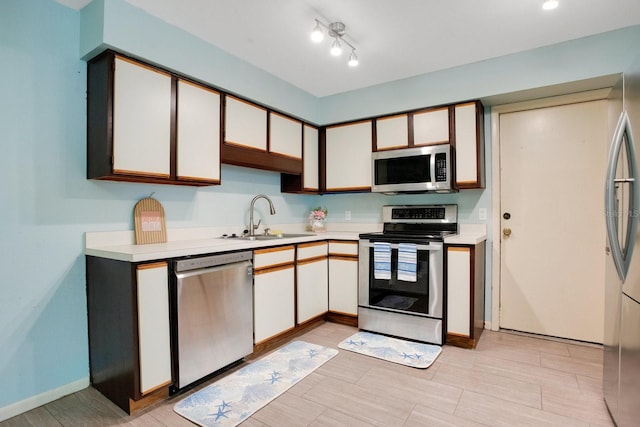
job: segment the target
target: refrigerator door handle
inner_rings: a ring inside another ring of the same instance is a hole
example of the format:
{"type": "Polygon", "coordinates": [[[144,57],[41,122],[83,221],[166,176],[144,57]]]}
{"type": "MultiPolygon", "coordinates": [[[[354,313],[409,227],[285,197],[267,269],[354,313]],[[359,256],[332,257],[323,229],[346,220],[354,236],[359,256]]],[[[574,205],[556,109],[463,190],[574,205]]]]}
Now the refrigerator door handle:
{"type": "Polygon", "coordinates": [[[638,208],[638,189],[635,181],[638,177],[638,168],[635,151],[635,147],[628,115],[626,111],[623,111],[617,124],[608,158],[607,173],[605,187],[605,217],[608,241],[615,266],[620,279],[624,282],[630,266],[634,246],[632,240],[636,234],[640,212],[638,208]],[[628,225],[622,243],[618,237],[618,219],[619,213],[616,204],[616,187],[621,184],[626,184],[630,185],[628,206],[620,208],[623,214],[628,216],[628,225]],[[629,178],[615,178],[622,149],[626,149],[629,172],[629,178]]]}

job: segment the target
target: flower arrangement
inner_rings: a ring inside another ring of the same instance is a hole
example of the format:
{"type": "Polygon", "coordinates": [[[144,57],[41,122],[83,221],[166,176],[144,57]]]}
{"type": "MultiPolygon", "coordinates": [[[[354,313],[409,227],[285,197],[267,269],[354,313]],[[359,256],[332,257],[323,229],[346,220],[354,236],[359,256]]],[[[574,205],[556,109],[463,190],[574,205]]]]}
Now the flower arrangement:
{"type": "Polygon", "coordinates": [[[326,230],[325,221],[328,214],[328,209],[324,208],[318,206],[318,207],[312,209],[309,214],[308,219],[308,229],[315,232],[322,232],[326,230]]]}
{"type": "Polygon", "coordinates": [[[318,220],[325,220],[327,215],[328,215],[328,209],[324,208],[318,206],[310,211],[309,216],[309,221],[318,220]]]}

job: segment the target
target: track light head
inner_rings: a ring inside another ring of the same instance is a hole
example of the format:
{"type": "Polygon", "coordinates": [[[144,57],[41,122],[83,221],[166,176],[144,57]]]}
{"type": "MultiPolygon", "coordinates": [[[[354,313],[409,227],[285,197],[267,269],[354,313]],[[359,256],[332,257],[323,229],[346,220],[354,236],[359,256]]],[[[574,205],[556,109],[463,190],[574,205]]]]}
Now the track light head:
{"type": "Polygon", "coordinates": [[[331,45],[330,54],[334,56],[340,56],[342,53],[342,49],[338,38],[336,37],[331,45]]]}
{"type": "Polygon", "coordinates": [[[324,38],[324,34],[320,26],[320,24],[316,19],[316,25],[311,34],[311,39],[312,41],[317,43],[321,42],[324,38]]]}
{"type": "Polygon", "coordinates": [[[351,53],[349,57],[348,64],[350,67],[354,67],[358,65],[359,63],[358,58],[356,54],[355,49],[352,49],[351,53]]]}
{"type": "Polygon", "coordinates": [[[348,64],[351,68],[357,66],[359,62],[355,51],[355,47],[345,39],[343,38],[346,33],[346,27],[344,23],[340,22],[333,22],[327,25],[317,19],[315,19],[316,24],[311,34],[311,40],[317,43],[323,40],[324,34],[321,27],[325,28],[328,36],[334,39],[331,45],[330,52],[331,56],[340,56],[342,53],[342,47],[341,42],[344,42],[347,46],[351,48],[351,53],[349,56],[348,64]]]}

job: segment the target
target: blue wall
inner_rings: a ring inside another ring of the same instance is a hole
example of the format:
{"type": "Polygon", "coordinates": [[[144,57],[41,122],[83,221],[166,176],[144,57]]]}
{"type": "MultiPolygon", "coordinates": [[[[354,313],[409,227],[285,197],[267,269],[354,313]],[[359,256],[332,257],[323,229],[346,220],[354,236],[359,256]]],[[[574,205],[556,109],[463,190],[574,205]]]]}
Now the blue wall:
{"type": "Polygon", "coordinates": [[[640,37],[640,27],[400,81],[340,95],[318,99],[144,13],[121,0],[96,0],[79,13],[49,0],[1,0],[0,5],[0,55],[4,77],[0,81],[2,127],[0,241],[3,277],[0,283],[0,377],[4,380],[0,401],[0,409],[72,383],[88,381],[88,363],[83,240],[85,231],[132,229],[132,210],[137,200],[154,192],[165,208],[169,228],[211,226],[241,227],[252,196],[260,192],[274,197],[278,223],[302,222],[309,207],[320,204],[330,208],[330,221],[341,222],[343,211],[350,209],[355,223],[379,223],[382,203],[459,203],[462,222],[477,222],[477,208],[491,208],[490,190],[474,190],[452,195],[390,197],[374,194],[317,196],[280,195],[278,174],[223,165],[222,186],[199,188],[89,181],[85,178],[86,162],[86,65],[83,60],[104,47],[112,47],[318,124],[508,92],[623,71],[627,65],[624,55],[640,37]],[[558,55],[566,59],[558,71],[558,55]],[[550,66],[554,72],[538,73],[550,66]]]}

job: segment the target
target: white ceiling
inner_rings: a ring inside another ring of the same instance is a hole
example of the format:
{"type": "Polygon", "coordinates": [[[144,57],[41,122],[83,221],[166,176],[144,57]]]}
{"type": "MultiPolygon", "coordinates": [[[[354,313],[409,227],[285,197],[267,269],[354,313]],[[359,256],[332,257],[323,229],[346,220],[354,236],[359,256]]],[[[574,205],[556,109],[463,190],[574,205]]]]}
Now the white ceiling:
{"type": "MultiPolygon", "coordinates": [[[[316,96],[325,96],[540,47],[633,25],[640,24],[640,0],[561,0],[558,8],[551,11],[542,11],[543,0],[124,0],[129,3],[218,47],[316,96]],[[327,37],[320,45],[312,43],[309,37],[316,17],[325,23],[341,20],[347,27],[346,39],[356,47],[360,62],[358,68],[347,67],[348,49],[339,59],[328,54],[330,43],[327,37]]],[[[92,0],[55,0],[70,7],[80,9],[92,0]]]]}

